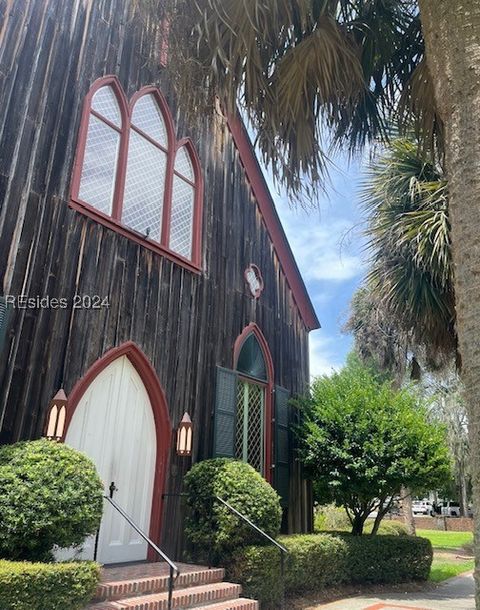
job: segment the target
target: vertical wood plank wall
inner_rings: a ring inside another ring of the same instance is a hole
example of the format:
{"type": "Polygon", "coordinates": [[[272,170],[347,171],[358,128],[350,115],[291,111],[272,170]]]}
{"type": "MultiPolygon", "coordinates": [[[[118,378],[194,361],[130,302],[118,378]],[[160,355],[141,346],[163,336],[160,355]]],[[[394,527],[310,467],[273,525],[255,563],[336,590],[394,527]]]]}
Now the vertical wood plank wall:
{"type": "MultiPolygon", "coordinates": [[[[145,84],[155,84],[161,87],[175,116],[174,96],[160,64],[155,25],[129,13],[130,0],[0,0],[0,276],[4,293],[70,298],[75,294],[98,295],[110,298],[109,309],[15,310],[0,363],[0,443],[41,436],[47,404],[59,386],[69,392],[79,378],[105,351],[130,339],[136,342],[153,364],[166,395],[174,428],[185,410],[193,416],[195,428],[194,461],[210,455],[216,364],[232,368],[233,342],[249,322],[256,322],[266,337],[273,357],[276,383],[299,393],[305,389],[308,378],[308,334],[297,310],[225,123],[218,117],[187,127],[178,115],[179,136],[192,136],[200,156],[205,182],[203,225],[203,274],[197,275],[68,208],[69,190],[83,99],[91,84],[102,75],[117,74],[128,97],[145,84]],[[250,262],[260,267],[266,288],[258,302],[248,296],[242,272],[250,262]]],[[[178,516],[178,498],[170,497],[165,504],[164,544],[178,552],[182,524],[178,516]]],[[[299,531],[309,528],[307,490],[298,477],[293,484],[298,497],[290,513],[290,528],[299,531]]],[[[172,453],[166,492],[178,493],[190,461],[178,458],[172,453]]]]}

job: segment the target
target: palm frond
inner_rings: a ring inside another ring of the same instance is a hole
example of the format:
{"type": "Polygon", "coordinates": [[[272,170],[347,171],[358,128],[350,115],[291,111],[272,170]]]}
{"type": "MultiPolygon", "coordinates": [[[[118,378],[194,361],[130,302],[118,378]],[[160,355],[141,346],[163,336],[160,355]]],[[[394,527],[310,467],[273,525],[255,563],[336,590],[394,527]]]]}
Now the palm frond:
{"type": "MultiPolygon", "coordinates": [[[[331,16],[324,15],[317,21],[315,30],[288,51],[275,65],[269,78],[268,95],[264,97],[261,116],[259,122],[255,106],[250,117],[259,134],[258,143],[266,162],[277,157],[277,171],[281,183],[291,183],[296,191],[302,187],[296,178],[309,174],[317,179],[326,172],[327,156],[322,138],[322,126],[336,124],[341,114],[346,118],[352,111],[356,101],[364,96],[363,74],[354,43],[331,16]]],[[[245,98],[245,108],[253,108],[249,100],[245,98]]]]}
{"type": "Polygon", "coordinates": [[[266,163],[271,166],[275,178],[295,196],[301,196],[306,187],[314,192],[325,180],[329,167],[328,158],[336,146],[347,144],[353,154],[367,143],[388,140],[390,115],[395,112],[402,83],[408,81],[422,57],[423,49],[418,20],[413,3],[407,0],[210,0],[166,0],[171,16],[170,66],[180,102],[191,115],[214,107],[213,100],[218,94],[226,111],[233,112],[238,103],[248,117],[257,133],[257,142],[266,163]]]}
{"type": "Polygon", "coordinates": [[[444,140],[444,126],[436,108],[433,84],[425,59],[423,58],[412,73],[410,78],[404,83],[399,104],[399,120],[401,131],[405,133],[413,127],[421,149],[422,153],[436,153],[439,158],[443,158],[444,140]]]}
{"type": "Polygon", "coordinates": [[[419,157],[417,144],[412,140],[400,139],[393,142],[384,156],[373,165],[363,185],[362,198],[368,221],[367,237],[370,254],[370,268],[367,279],[373,293],[377,294],[404,332],[409,333],[416,344],[425,346],[431,359],[438,355],[454,353],[456,348],[455,313],[447,185],[437,167],[432,163],[426,162],[419,157]]]}
{"type": "Polygon", "coordinates": [[[409,335],[399,328],[389,310],[372,289],[371,285],[363,285],[355,292],[351,300],[349,316],[342,330],[353,334],[355,342],[355,350],[363,362],[373,362],[376,368],[393,374],[396,378],[401,379],[405,371],[406,358],[409,342],[409,335]]]}

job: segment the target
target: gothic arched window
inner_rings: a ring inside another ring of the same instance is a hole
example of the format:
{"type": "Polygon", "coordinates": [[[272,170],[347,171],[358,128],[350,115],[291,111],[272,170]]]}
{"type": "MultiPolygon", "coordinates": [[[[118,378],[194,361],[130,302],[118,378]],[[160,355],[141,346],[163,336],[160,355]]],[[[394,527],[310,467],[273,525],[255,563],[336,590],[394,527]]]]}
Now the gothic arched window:
{"type": "Polygon", "coordinates": [[[240,339],[236,355],[236,369],[238,377],[236,388],[235,447],[235,457],[250,464],[261,473],[265,475],[267,460],[267,437],[269,438],[270,417],[267,418],[267,400],[270,400],[271,386],[271,369],[267,360],[269,354],[266,347],[261,345],[259,336],[252,330],[246,332],[240,339]]]}
{"type": "Polygon", "coordinates": [[[145,87],[135,94],[129,105],[116,77],[110,76],[95,82],[86,97],[81,125],[72,186],[72,206],[102,223],[192,269],[199,270],[201,265],[201,224],[203,185],[199,160],[192,142],[188,138],[176,142],[173,121],[167,104],[157,87],[145,87]]]}

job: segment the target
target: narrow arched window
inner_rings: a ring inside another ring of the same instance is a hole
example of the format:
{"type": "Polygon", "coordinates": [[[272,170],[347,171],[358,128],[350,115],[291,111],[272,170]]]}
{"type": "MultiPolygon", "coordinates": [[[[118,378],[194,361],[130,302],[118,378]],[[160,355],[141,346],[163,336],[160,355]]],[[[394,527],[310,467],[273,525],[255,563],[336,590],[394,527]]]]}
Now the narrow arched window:
{"type": "Polygon", "coordinates": [[[193,243],[194,213],[194,209],[196,197],[196,188],[194,166],[192,161],[191,154],[186,145],[182,145],[177,151],[175,159],[172,194],[172,199],[170,223],[170,248],[175,252],[188,259],[192,258],[193,243]]]}
{"type": "Polygon", "coordinates": [[[266,390],[268,382],[267,364],[261,347],[255,334],[251,332],[242,344],[237,361],[237,369],[239,376],[237,387],[236,406],[235,457],[247,462],[263,474],[265,469],[265,422],[266,390]]]}
{"type": "Polygon", "coordinates": [[[126,226],[157,242],[161,241],[166,172],[169,148],[168,134],[164,118],[155,96],[150,93],[139,98],[135,104],[132,112],[122,216],[122,223],[126,226]]]}
{"type": "Polygon", "coordinates": [[[97,90],[92,97],[91,102],[83,160],[81,171],[78,195],[80,199],[106,215],[111,215],[113,210],[120,145],[122,130],[122,116],[116,94],[110,85],[105,85],[97,90]]]}

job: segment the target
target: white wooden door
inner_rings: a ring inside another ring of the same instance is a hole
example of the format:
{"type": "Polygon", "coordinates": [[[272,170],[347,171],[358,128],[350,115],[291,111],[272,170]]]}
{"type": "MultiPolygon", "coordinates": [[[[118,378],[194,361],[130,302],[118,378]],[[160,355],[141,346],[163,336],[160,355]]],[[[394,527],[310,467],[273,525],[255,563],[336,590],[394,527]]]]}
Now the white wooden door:
{"type": "MultiPolygon", "coordinates": [[[[65,443],[84,452],[94,461],[105,487],[106,494],[111,483],[115,483],[114,499],[144,532],[149,533],[156,454],[156,436],[154,418],[148,394],[138,373],[127,357],[123,356],[109,364],[93,381],[81,399],[74,413],[67,432],[65,443]]],[[[113,563],[143,560],[147,557],[147,545],[137,533],[105,499],[103,517],[101,521],[97,560],[102,563],[113,563]]],[[[93,537],[84,542],[81,558],[93,558],[94,541],[93,537]]]]}

